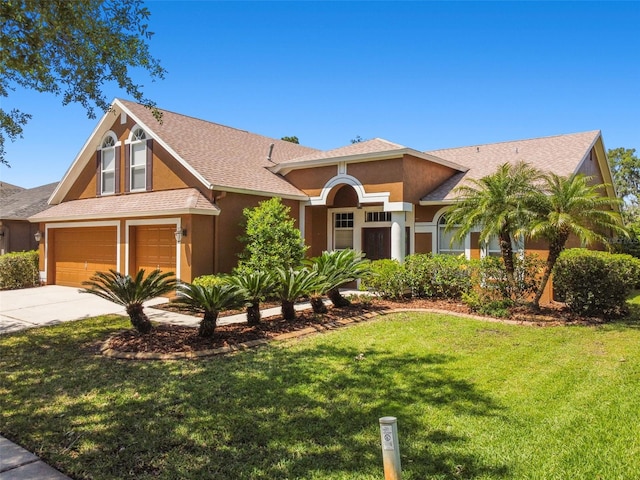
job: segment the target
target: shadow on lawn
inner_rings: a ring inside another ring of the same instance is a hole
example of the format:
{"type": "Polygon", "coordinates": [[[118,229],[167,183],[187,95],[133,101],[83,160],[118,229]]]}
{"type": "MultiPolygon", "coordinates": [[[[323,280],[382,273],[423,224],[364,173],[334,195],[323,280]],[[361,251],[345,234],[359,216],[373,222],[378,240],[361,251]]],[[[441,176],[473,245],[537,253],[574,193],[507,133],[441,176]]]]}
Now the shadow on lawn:
{"type": "Polygon", "coordinates": [[[378,418],[389,414],[398,417],[404,480],[432,478],[451,479],[476,477],[507,478],[510,471],[506,465],[489,464],[473,455],[467,446],[469,439],[454,429],[435,428],[429,424],[428,411],[444,410],[461,419],[500,416],[499,406],[467,381],[453,376],[446,366],[456,359],[445,355],[425,354],[393,354],[386,348],[374,347],[361,351],[320,342],[303,348],[271,347],[203,361],[152,362],[115,361],[91,355],[86,345],[105,336],[113,327],[92,328],[87,321],[68,328],[35,330],[2,344],[0,390],[7,391],[0,399],[0,432],[31,449],[74,478],[117,479],[131,478],[200,479],[379,479],[382,471],[378,418]]]}

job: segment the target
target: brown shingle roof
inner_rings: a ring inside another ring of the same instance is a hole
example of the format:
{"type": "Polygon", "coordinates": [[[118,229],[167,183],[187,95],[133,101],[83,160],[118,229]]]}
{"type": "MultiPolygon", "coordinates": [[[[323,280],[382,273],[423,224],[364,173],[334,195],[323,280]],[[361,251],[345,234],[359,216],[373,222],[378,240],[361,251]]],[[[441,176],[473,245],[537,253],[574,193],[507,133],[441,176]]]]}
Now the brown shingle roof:
{"type": "Polygon", "coordinates": [[[7,220],[25,220],[29,217],[44,210],[48,207],[47,201],[57,185],[57,182],[29,189],[22,189],[2,201],[0,209],[0,219],[7,220]]]}
{"type": "Polygon", "coordinates": [[[162,124],[158,123],[147,108],[134,102],[117,100],[122,104],[207,181],[211,184],[222,189],[227,188],[294,196],[305,197],[305,194],[289,183],[280,176],[273,173],[266,168],[277,163],[316,152],[316,150],[286,141],[278,140],[168,111],[163,111],[162,124]],[[267,159],[271,144],[274,144],[271,162],[267,159]]]}
{"type": "Polygon", "coordinates": [[[182,214],[193,213],[215,215],[219,214],[219,208],[211,202],[195,188],[188,188],[184,189],[129,194],[125,195],[108,196],[64,202],[54,206],[29,218],[30,222],[87,219],[95,219],[150,216],[155,216],[165,214],[182,214]]]}
{"type": "Polygon", "coordinates": [[[357,142],[350,145],[326,151],[316,151],[300,157],[282,160],[278,163],[284,164],[294,162],[300,162],[335,158],[356,155],[369,154],[389,151],[393,151],[407,148],[408,147],[379,138],[375,138],[367,141],[357,142]]]}
{"type": "Polygon", "coordinates": [[[467,183],[471,179],[479,179],[494,172],[500,165],[508,162],[514,164],[521,160],[543,171],[551,171],[560,175],[569,175],[575,172],[600,135],[600,130],[587,132],[531,139],[431,151],[425,153],[432,155],[466,166],[470,169],[465,173],[456,174],[433,191],[423,197],[422,201],[429,202],[450,201],[455,198],[451,191],[456,187],[467,183]]]}

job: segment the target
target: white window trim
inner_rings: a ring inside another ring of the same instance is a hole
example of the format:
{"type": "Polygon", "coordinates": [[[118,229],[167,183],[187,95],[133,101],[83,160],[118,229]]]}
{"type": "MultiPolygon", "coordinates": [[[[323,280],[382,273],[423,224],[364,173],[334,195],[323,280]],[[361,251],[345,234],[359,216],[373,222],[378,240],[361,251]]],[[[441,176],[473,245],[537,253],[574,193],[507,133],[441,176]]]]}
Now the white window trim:
{"type": "Polygon", "coordinates": [[[137,124],[131,128],[129,136],[125,143],[126,146],[129,150],[129,192],[137,192],[146,191],[147,183],[147,166],[146,162],[147,148],[147,140],[149,139],[149,135],[146,130],[137,124]],[[134,155],[133,146],[145,143],[145,161],[142,166],[138,165],[134,167],[133,160],[134,155]],[[140,170],[144,169],[144,186],[133,189],[134,172],[134,168],[140,170]],[[145,133],[145,138],[141,140],[134,139],[134,134],[137,130],[141,130],[145,133]]]}
{"type": "Polygon", "coordinates": [[[99,146],[97,150],[101,152],[100,155],[100,195],[103,196],[116,195],[116,188],[117,180],[115,177],[117,169],[115,165],[120,159],[116,158],[116,147],[121,146],[121,143],[113,131],[108,131],[102,138],[100,142],[99,146]],[[103,152],[113,149],[114,155],[114,167],[113,171],[114,175],[114,187],[113,191],[105,192],[104,187],[104,174],[106,171],[103,167],[103,152]],[[111,138],[114,142],[114,145],[109,147],[103,148],[103,144],[107,138],[111,138]]]}

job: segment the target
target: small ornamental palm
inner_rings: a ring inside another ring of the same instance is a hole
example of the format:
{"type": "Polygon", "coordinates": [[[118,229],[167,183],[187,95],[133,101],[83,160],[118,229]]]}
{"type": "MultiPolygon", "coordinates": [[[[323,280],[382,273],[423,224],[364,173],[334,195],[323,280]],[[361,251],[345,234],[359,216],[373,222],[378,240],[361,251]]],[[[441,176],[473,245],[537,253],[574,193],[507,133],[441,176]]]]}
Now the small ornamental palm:
{"type": "Polygon", "coordinates": [[[206,285],[198,285],[185,283],[180,285],[178,289],[178,293],[179,299],[177,303],[186,305],[193,310],[205,314],[199,326],[198,335],[202,337],[213,337],[217,323],[218,316],[220,311],[233,307],[239,304],[241,298],[238,292],[237,287],[228,283],[221,283],[206,285]]]}
{"type": "Polygon", "coordinates": [[[81,283],[87,287],[80,292],[93,294],[112,302],[124,306],[134,328],[141,333],[149,333],[153,326],[143,310],[143,302],[168,293],[176,289],[176,280],[172,271],[163,273],[159,270],[154,270],[145,278],[145,269],[140,269],[134,278],[128,275],[124,275],[110,268],[109,272],[97,272],[87,281],[81,283]]]}
{"type": "Polygon", "coordinates": [[[329,252],[325,251],[321,255],[310,260],[307,263],[317,274],[325,279],[325,290],[323,293],[327,294],[334,306],[339,307],[349,306],[350,302],[340,294],[339,287],[349,282],[362,278],[370,273],[370,261],[364,258],[364,253],[348,249],[335,251],[329,252]]]}
{"type": "Polygon", "coordinates": [[[298,298],[308,294],[315,289],[315,284],[317,280],[317,273],[306,268],[295,269],[291,268],[285,269],[279,267],[276,271],[276,290],[281,301],[281,309],[282,315],[285,320],[294,320],[296,316],[294,306],[295,302],[298,298]]]}
{"type": "Polygon", "coordinates": [[[261,319],[260,306],[260,302],[264,301],[268,293],[272,291],[274,287],[275,281],[274,275],[269,272],[261,271],[255,271],[245,274],[239,274],[230,278],[229,282],[237,287],[240,295],[247,304],[247,323],[252,326],[259,324],[261,319]]]}

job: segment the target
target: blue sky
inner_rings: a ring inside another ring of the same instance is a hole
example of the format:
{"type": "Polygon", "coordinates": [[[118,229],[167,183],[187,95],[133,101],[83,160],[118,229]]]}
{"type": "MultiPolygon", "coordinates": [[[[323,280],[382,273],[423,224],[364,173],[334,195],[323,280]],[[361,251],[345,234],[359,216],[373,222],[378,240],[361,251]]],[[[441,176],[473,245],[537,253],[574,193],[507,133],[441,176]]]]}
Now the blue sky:
{"type": "MultiPolygon", "coordinates": [[[[640,148],[640,2],[207,2],[149,1],[152,53],[168,71],[165,80],[153,83],[142,73],[133,77],[144,86],[144,92],[162,108],[276,138],[297,135],[303,145],[326,150],[349,144],[351,139],[380,137],[420,150],[428,150],[602,129],[606,148],[640,148]]],[[[58,97],[18,90],[2,101],[3,108],[19,108],[33,115],[22,139],[5,145],[11,168],[0,165],[0,180],[28,188],[60,180],[99,120],[89,120],[81,106],[62,106],[58,97]]],[[[108,98],[125,97],[122,91],[106,86],[108,98]]]]}

